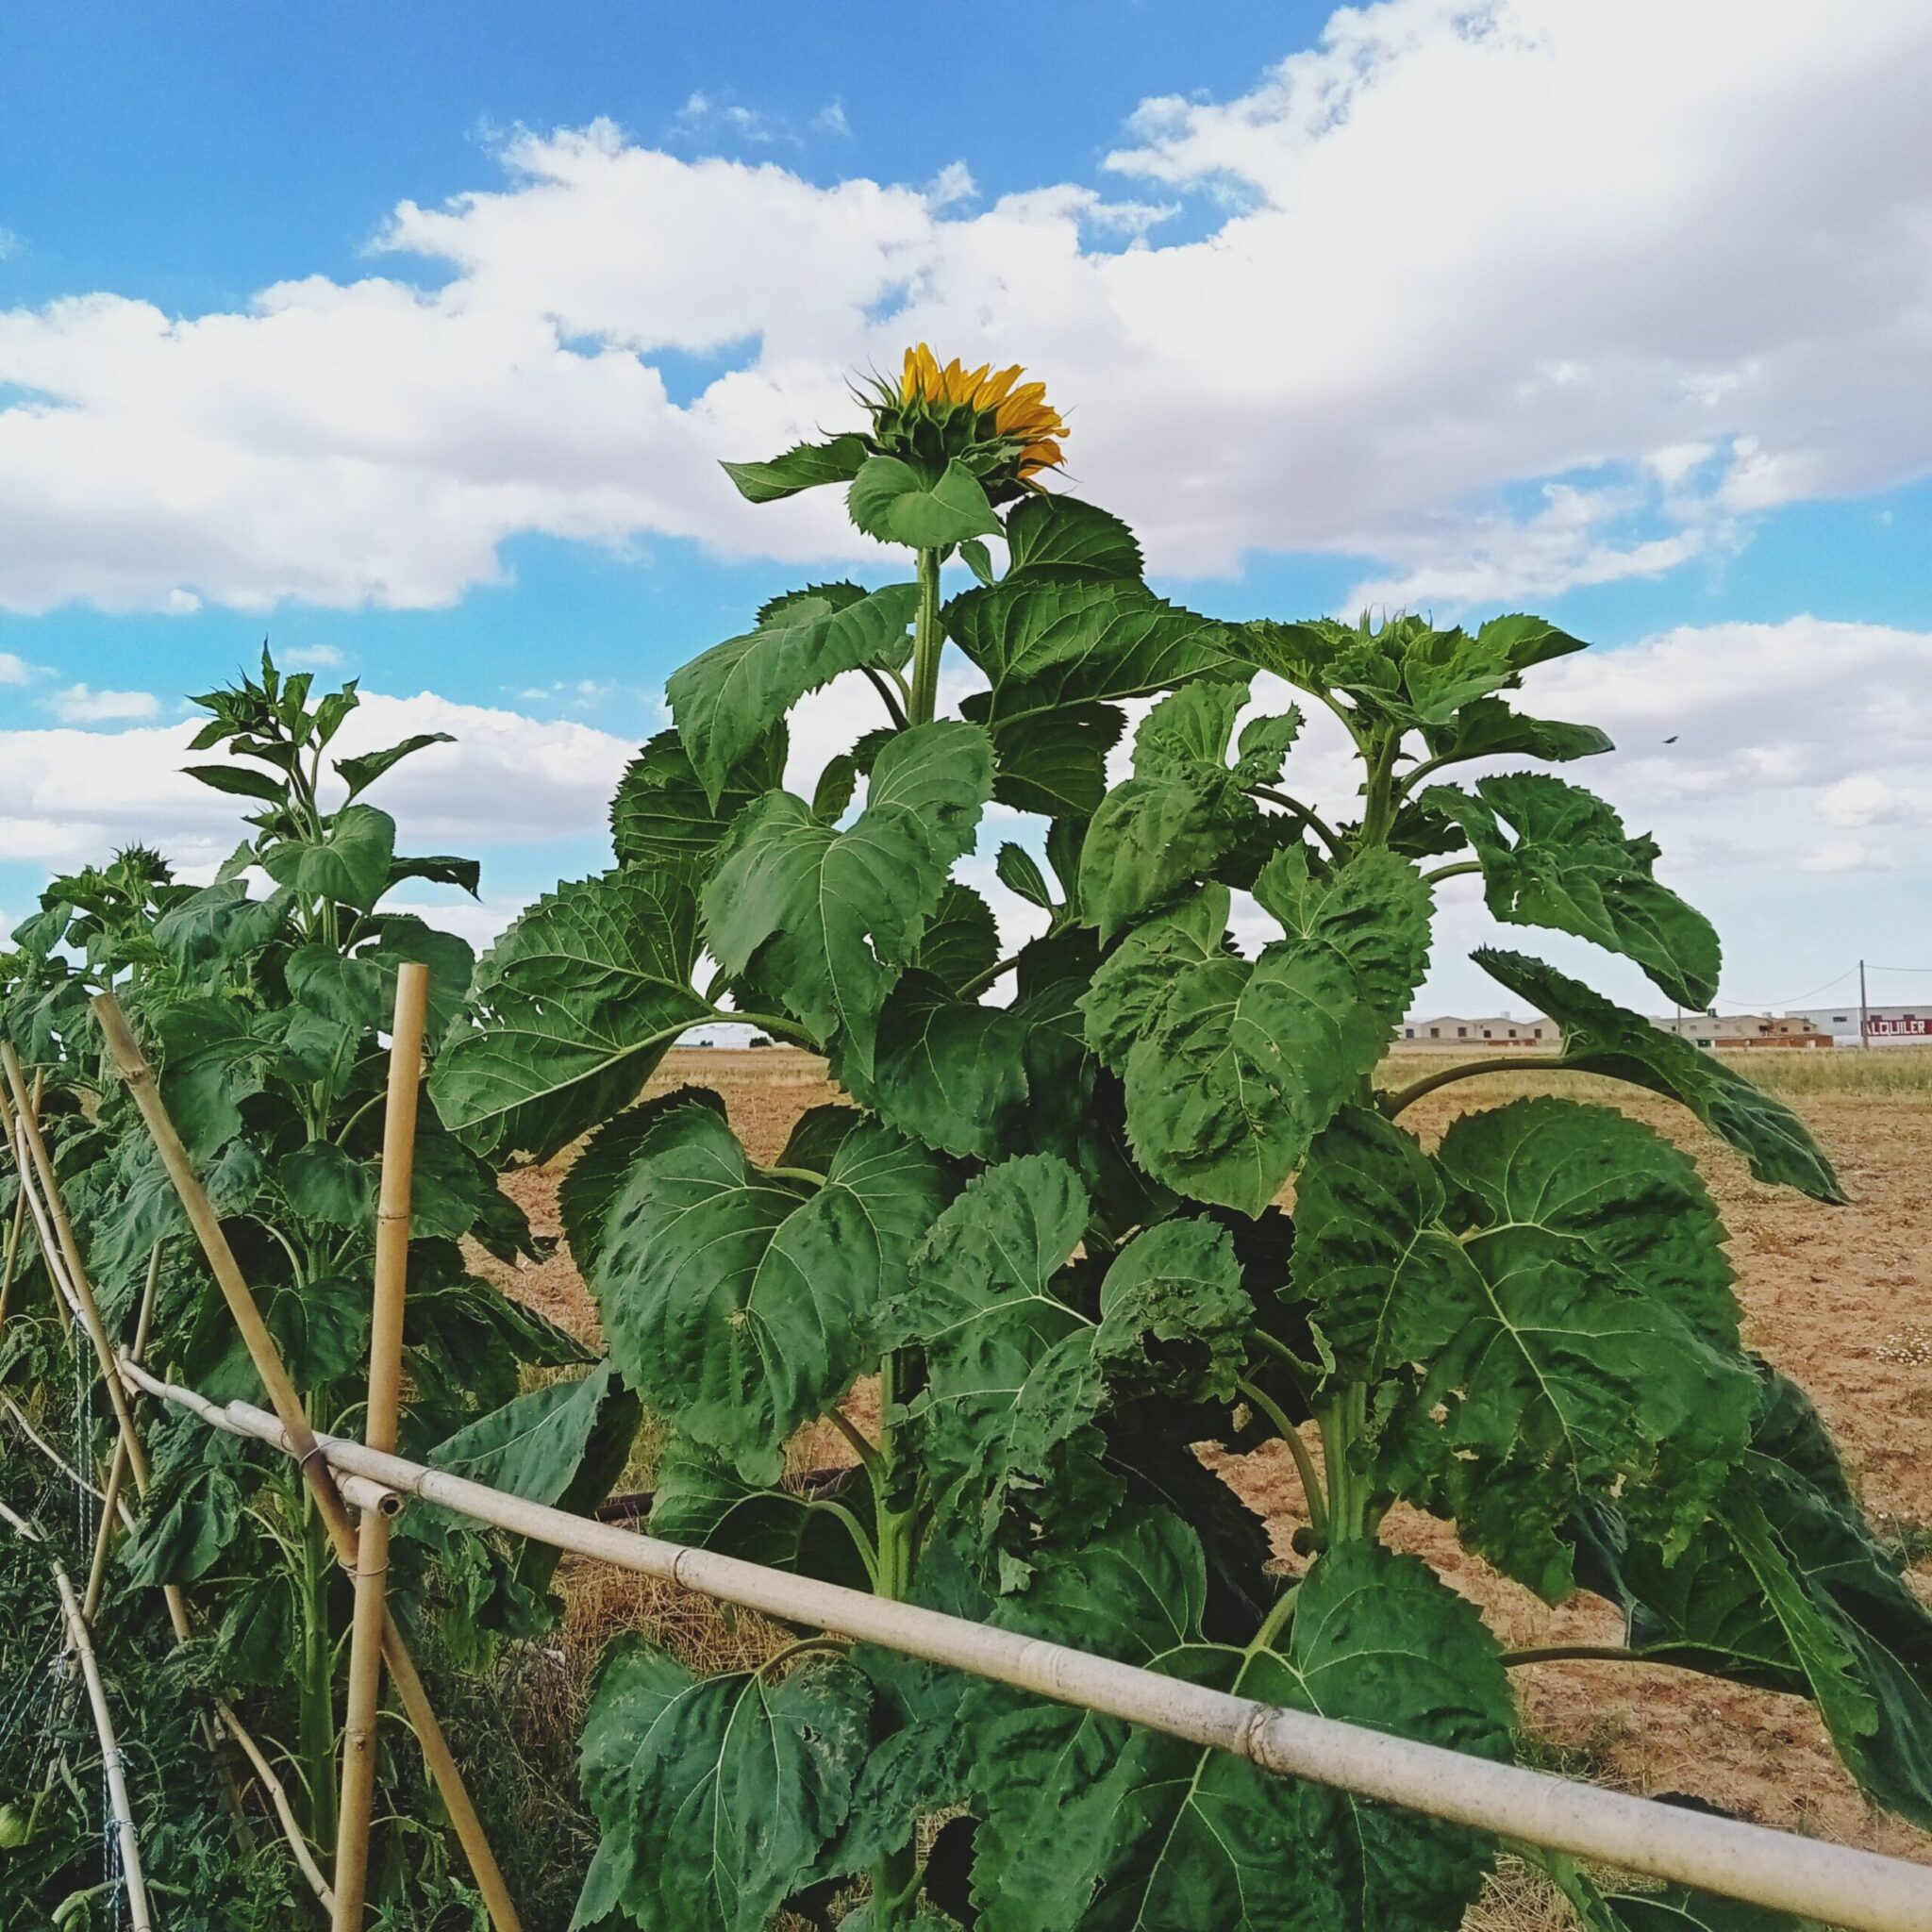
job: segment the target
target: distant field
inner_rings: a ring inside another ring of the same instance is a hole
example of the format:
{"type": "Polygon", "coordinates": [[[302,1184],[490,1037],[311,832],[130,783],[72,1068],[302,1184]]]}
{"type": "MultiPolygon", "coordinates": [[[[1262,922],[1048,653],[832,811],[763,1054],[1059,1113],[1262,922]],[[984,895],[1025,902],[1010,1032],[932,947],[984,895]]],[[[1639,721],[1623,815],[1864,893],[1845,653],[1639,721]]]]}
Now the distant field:
{"type": "MultiPolygon", "coordinates": [[[[1717,1054],[1719,1060],[1779,1094],[1919,1096],[1932,1097],[1932,1047],[1884,1046],[1868,1048],[1839,1046],[1823,1049],[1757,1049],[1717,1054]]],[[[1385,1084],[1403,1084],[1438,1068],[1482,1056],[1482,1043],[1476,1041],[1466,1055],[1446,1054],[1436,1050],[1396,1047],[1384,1064],[1380,1076],[1385,1084]]],[[[1526,1075],[1542,1074],[1542,1084],[1553,1091],[1563,1076],[1549,1072],[1542,1053],[1519,1050],[1526,1075]]]]}

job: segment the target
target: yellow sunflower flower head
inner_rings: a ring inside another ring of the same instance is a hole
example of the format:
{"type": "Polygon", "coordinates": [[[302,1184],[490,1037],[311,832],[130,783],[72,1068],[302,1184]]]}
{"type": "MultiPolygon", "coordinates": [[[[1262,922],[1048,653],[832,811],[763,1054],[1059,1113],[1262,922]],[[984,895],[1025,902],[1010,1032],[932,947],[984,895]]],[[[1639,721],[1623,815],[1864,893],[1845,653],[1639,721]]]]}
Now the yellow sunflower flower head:
{"type": "Polygon", "coordinates": [[[879,452],[929,466],[958,459],[975,474],[995,503],[1038,485],[1039,474],[1060,466],[1067,425],[1046,398],[1044,383],[1022,383],[1023,369],[1017,365],[994,373],[988,364],[968,371],[958,358],[941,365],[927,344],[908,349],[898,382],[878,378],[862,397],[873,418],[873,441],[879,452]]]}

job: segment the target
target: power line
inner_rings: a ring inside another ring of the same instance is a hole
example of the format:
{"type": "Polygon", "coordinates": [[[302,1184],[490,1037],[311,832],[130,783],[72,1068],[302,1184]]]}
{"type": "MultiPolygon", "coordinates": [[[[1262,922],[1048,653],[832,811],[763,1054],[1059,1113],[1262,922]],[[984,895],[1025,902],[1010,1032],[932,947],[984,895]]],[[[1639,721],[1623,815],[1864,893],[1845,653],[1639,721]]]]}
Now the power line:
{"type": "Polygon", "coordinates": [[[1768,1009],[1774,1007],[1790,1008],[1840,984],[1853,975],[1857,968],[1848,968],[1832,979],[1801,994],[1775,1001],[1753,1001],[1733,993],[1725,993],[1722,996],[1743,1007],[1757,1009],[1768,1009]]]}
{"type": "MultiPolygon", "coordinates": [[[[1763,1011],[1797,1007],[1840,985],[1854,976],[1857,968],[1847,968],[1833,978],[1800,994],[1771,1000],[1754,1000],[1726,990],[1721,990],[1718,998],[1744,1009],[1763,1011]]],[[[1867,966],[1867,974],[1892,974],[1932,975],[1932,966],[1903,967],[1886,966],[1874,963],[1867,966]]]]}

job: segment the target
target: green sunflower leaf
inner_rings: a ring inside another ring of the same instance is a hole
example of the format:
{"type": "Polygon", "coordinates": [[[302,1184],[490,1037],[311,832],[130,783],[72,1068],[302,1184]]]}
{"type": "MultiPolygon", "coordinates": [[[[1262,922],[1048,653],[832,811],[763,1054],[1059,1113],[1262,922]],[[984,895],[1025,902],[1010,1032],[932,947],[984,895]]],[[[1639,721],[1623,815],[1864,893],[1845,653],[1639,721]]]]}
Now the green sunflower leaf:
{"type": "Polygon", "coordinates": [[[261,864],[272,878],[308,899],[338,902],[364,912],[371,910],[390,882],[396,825],[389,814],[368,805],[353,804],[335,813],[321,840],[275,841],[262,856],[261,864]]]}
{"type": "MultiPolygon", "coordinates": [[[[1456,1923],[1482,1887],[1491,1849],[1474,1835],[1322,1787],[1274,1777],[1248,1762],[1073,1708],[1026,1702],[989,1688],[968,1704],[975,1722],[975,1808],[982,1821],[973,1886],[983,1932],[1094,1932],[1124,1925],[1159,1925],[1163,1932],[1265,1932],[1284,1924],[1320,1926],[1326,1932],[1436,1932],[1456,1923]]],[[[1006,1625],[1105,1648],[1140,1666],[1270,1703],[1397,1733],[1491,1758],[1507,1758],[1514,1710],[1498,1649],[1476,1612],[1416,1559],[1357,1541],[1319,1559],[1303,1584],[1286,1645],[1249,1652],[1204,1641],[1197,1625],[1205,1587],[1198,1546],[1188,1530],[1164,1512],[1107,1532],[1085,1552],[1043,1560],[1034,1589],[994,1610],[1006,1625]]]]}
{"type": "Polygon", "coordinates": [[[936,476],[892,456],[872,456],[853,478],[846,503],[853,522],[859,530],[881,541],[919,549],[946,549],[969,540],[999,532],[1002,527],[979,481],[967,466],[955,458],[936,476]]]}
{"type": "MultiPolygon", "coordinates": [[[[1092,702],[995,719],[989,726],[996,765],[994,796],[1004,806],[1054,818],[1085,818],[1093,813],[1107,794],[1107,758],[1125,724],[1121,711],[1113,706],[1092,702]]],[[[971,693],[962,708],[965,716],[983,722],[990,712],[989,693],[971,693]]]]}
{"type": "MultiPolygon", "coordinates": [[[[1416,1296],[1390,1306],[1385,1347],[1391,1358],[1422,1365],[1421,1382],[1391,1425],[1385,1443],[1387,1474],[1402,1491],[1453,1515],[1464,1542],[1553,1602],[1574,1588],[1572,1545],[1560,1532],[1580,1506],[1627,1496],[1646,1533],[1674,1556],[1694,1535],[1747,1443],[1756,1384],[1735,1347],[1735,1315],[1724,1307],[1728,1281],[1716,1216],[1690,1163],[1641,1124],[1613,1110],[1541,1098],[1459,1118],[1446,1134],[1437,1160],[1456,1194],[1456,1213],[1474,1222],[1457,1264],[1434,1242],[1432,1264],[1405,1277],[1416,1296]],[[1597,1211],[1616,1199],[1624,1225],[1597,1211]]],[[[1426,1208],[1427,1190],[1409,1197],[1426,1208]]]]}
{"type": "Polygon", "coordinates": [[[561,887],[526,910],[478,962],[469,1021],[446,1041],[430,1074],[429,1092],[445,1125],[486,1152],[546,1158],[634,1097],[677,1035],[711,1012],[689,983],[697,950],[695,906],[689,888],[675,876],[652,877],[622,869],[561,887]]]}
{"type": "Polygon", "coordinates": [[[627,1382],[697,1444],[731,1457],[749,1481],[775,1480],[788,1437],[835,1404],[874,1356],[883,1304],[900,1290],[907,1259],[944,1204],[947,1179],[935,1157],[874,1121],[854,1125],[836,1147],[822,1187],[766,1174],[750,1163],[711,1097],[682,1096],[649,1118],[636,1138],[627,1177],[604,1210],[602,1241],[590,1277],[616,1365],[627,1382]]]}
{"type": "Polygon", "coordinates": [[[1483,866],[1488,908],[1499,920],[1573,933],[1634,959],[1667,995],[1680,1005],[1702,1009],[1716,994],[1721,959],[1718,937],[1707,919],[1651,875],[1659,850],[1649,837],[1627,839],[1618,814],[1591,794],[1544,774],[1515,774],[1480,779],[1473,794],[1453,787],[1431,787],[1417,801],[1462,827],[1483,866]]]}
{"type": "Polygon", "coordinates": [[[841,1660],[814,1656],[775,1681],[758,1672],[698,1678],[667,1654],[632,1640],[618,1645],[600,1670],[584,1726],[580,1766],[585,1795],[605,1834],[574,1924],[585,1928],[620,1907],[640,1924],[684,1927],[689,1932],[767,1932],[785,1898],[809,1881],[844,1824],[868,1750],[872,1692],[864,1674],[841,1660]]]}
{"type": "Polygon", "coordinates": [[[1374,1067],[1427,962],[1428,893],[1412,867],[1386,853],[1371,853],[1317,882],[1299,848],[1276,854],[1256,882],[1256,896],[1288,933],[1252,962],[1221,949],[1227,889],[1210,885],[1170,915],[1136,928],[1100,967],[1083,1002],[1090,1043],[1125,1080],[1128,1129],[1137,1157],[1154,1176],[1184,1194],[1258,1215],[1299,1163],[1312,1138],[1374,1067]]]}
{"type": "Polygon", "coordinates": [[[1054,1156],[1024,1156],[1006,1160],[975,1178],[936,1223],[913,1260],[908,1289],[888,1312],[889,1339],[920,1343],[926,1361],[927,1386],[914,1404],[942,1503],[974,1552],[1001,1551],[1001,1581],[1008,1588],[1026,1574],[1014,1513],[1043,1521],[1062,1539],[1094,1524],[1119,1492],[1098,1466],[1105,1443],[1091,1424],[1111,1397],[1155,1389],[1229,1397],[1244,1354],[1251,1310],[1228,1234],[1204,1220],[1166,1221],[1136,1237],[1115,1257],[1099,1289],[1098,1322],[1076,1307],[1066,1270],[1087,1228],[1091,1206],[1076,1173],[1054,1156]]]}
{"type": "Polygon", "coordinates": [[[896,734],[877,756],[864,811],[842,832],[820,823],[804,801],[785,791],[769,793],[740,816],[703,896],[708,948],[731,974],[752,972],[824,1045],[837,1045],[863,1079],[870,1076],[881,1009],[900,974],[916,954],[928,918],[940,908],[951,864],[972,847],[980,811],[991,792],[991,754],[983,731],[958,721],[940,721],[896,734]]]}
{"type": "Polygon", "coordinates": [[[870,457],[864,440],[857,435],[841,435],[818,443],[800,442],[774,458],[764,461],[724,462],[721,465],[745,499],[757,505],[774,501],[823,484],[850,481],[870,457]]]}
{"type": "Polygon", "coordinates": [[[1293,625],[1261,621],[1242,626],[1246,660],[1318,695],[1342,693],[1369,717],[1424,731],[1447,727],[1462,708],[1519,682],[1523,672],[1547,659],[1584,648],[1582,642],[1538,617],[1517,614],[1495,618],[1473,635],[1458,628],[1437,630],[1420,616],[1406,613],[1374,627],[1365,618],[1356,626],[1326,619],[1293,625]]]}
{"type": "Polygon", "coordinates": [[[1708,1128],[1741,1153],[1759,1180],[1790,1186],[1814,1198],[1836,1205],[1846,1200],[1834,1169],[1798,1116],[1757,1083],[1724,1065],[1718,1058],[1617,1006],[1545,963],[1516,953],[1482,947],[1471,957],[1494,978],[1562,1025],[1566,1063],[1659,1092],[1687,1106],[1708,1128]]]}
{"type": "Polygon", "coordinates": [[[869,593],[856,585],[842,583],[813,587],[767,608],[757,628],[714,646],[674,672],[665,686],[677,730],[714,814],[731,783],[733,771],[801,698],[846,672],[868,666],[899,668],[911,653],[909,631],[919,594],[915,584],[894,583],[869,593]]]}
{"type": "MultiPolygon", "coordinates": [[[[429,1462],[455,1474],[575,1515],[589,1515],[603,1502],[624,1470],[641,1418],[641,1403],[619,1380],[611,1364],[604,1361],[580,1379],[550,1383],[528,1391],[457,1431],[430,1452],[429,1462]]],[[[541,1591],[553,1575],[561,1553],[549,1544],[526,1542],[518,1568],[518,1580],[525,1590],[541,1591]]]]}
{"type": "Polygon", "coordinates": [[[1027,1103],[1028,1087],[1024,1061],[1027,1026],[1012,1009],[961,998],[927,972],[913,969],[896,984],[882,1011],[879,1048],[869,1078],[835,1056],[833,1071],[888,1123],[935,1149],[960,1157],[993,1158],[1008,1141],[1027,1103]]]}
{"type": "Polygon", "coordinates": [[[753,800],[782,784],[789,737],[781,721],[754,744],[732,769],[715,804],[709,798],[676,730],[659,733],[646,742],[621,779],[610,808],[613,848],[621,865],[682,874],[695,882],[701,880],[737,813],[753,800]]]}
{"type": "Polygon", "coordinates": [[[1932,1827],[1932,1613],[1907,1581],[1901,1555],[1880,1543],[1862,1513],[1829,1435],[1807,1397],[1787,1377],[1764,1371],[1751,1444],[1689,1550],[1672,1565],[1637,1531],[1618,1561],[1613,1587],[1631,1613],[1631,1642],[1644,1654],[1743,1682],[1808,1696],[1818,1707],[1837,1749],[1870,1798],[1924,1827],[1932,1827]]]}
{"type": "Polygon", "coordinates": [[[1142,554],[1130,527],[1111,514],[1070,496],[1038,492],[1026,496],[1008,512],[1006,526],[1010,559],[1006,580],[1077,582],[1138,580],[1142,573],[1142,554]]]}
{"type": "Polygon", "coordinates": [[[1423,734],[1431,759],[1443,764],[1496,756],[1526,756],[1549,762],[1568,762],[1614,749],[1608,736],[1595,726],[1533,718],[1514,711],[1500,698],[1485,695],[1460,707],[1446,724],[1426,728],[1423,734]]]}
{"type": "Polygon", "coordinates": [[[986,721],[992,729],[1011,728],[1011,721],[1074,706],[1152,694],[1207,673],[1240,674],[1231,627],[1165,602],[1136,581],[1065,582],[1009,576],[995,588],[966,592],[946,607],[943,617],[949,633],[993,685],[986,721]]]}
{"type": "Polygon", "coordinates": [[[998,933],[992,911],[983,897],[967,886],[950,881],[942,891],[938,907],[925,924],[914,962],[918,969],[957,992],[975,981],[992,968],[998,957],[998,933]]]}
{"type": "Polygon", "coordinates": [[[730,1462],[674,1433],[659,1457],[649,1522],[651,1533],[677,1543],[714,1550],[750,1561],[856,1589],[868,1590],[873,1586],[848,1528],[818,1497],[803,1487],[747,1484],[730,1462]]]}
{"type": "Polygon", "coordinates": [[[1583,1912],[1586,1932],[1825,1932],[1815,1921],[1797,1919],[1784,1912],[1678,1886],[1644,1890],[1619,1889],[1599,1894],[1590,1880],[1579,1873],[1575,1882],[1588,1889],[1583,1912]]]}

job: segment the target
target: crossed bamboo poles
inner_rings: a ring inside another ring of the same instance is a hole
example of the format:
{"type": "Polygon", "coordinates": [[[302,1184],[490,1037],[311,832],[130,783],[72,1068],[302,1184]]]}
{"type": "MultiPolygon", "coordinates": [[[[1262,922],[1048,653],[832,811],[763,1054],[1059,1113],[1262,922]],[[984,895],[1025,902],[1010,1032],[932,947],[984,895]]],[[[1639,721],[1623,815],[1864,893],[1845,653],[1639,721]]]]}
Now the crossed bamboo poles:
{"type": "MultiPolygon", "coordinates": [[[[261,1750],[225,1703],[215,1713],[263,1781],[303,1874],[329,1914],[333,1932],[359,1932],[363,1918],[381,1676],[385,1663],[497,1932],[522,1932],[520,1921],[469,1792],[386,1598],[388,1527],[399,1501],[375,1484],[339,1477],[323,1458],[298,1393],[154,1082],[153,1074],[112,992],[103,992],[92,1004],[115,1067],[136,1102],[302,1472],[338,1558],[356,1580],[336,1883],[325,1883],[261,1750]]],[[[22,1194],[57,1290],[93,1347],[116,1418],[117,1441],[90,1580],[88,1616],[96,1608],[112,1523],[133,1521],[118,1492],[125,1471],[143,1496],[152,1474],[39,1124],[39,1083],[30,1093],[11,1045],[0,1041],[0,1058],[14,1106],[0,1095],[0,1123],[18,1165],[22,1194]]],[[[369,1446],[392,1452],[396,1434],[415,1124],[428,982],[427,968],[407,962],[399,968],[377,1229],[367,1430],[369,1446]]],[[[152,1258],[133,1352],[137,1360],[146,1341],[160,1257],[152,1258]]],[[[0,1321],[17,1257],[21,1204],[17,1204],[0,1278],[0,1321]]],[[[178,1585],[163,1590],[177,1643],[186,1641],[192,1626],[178,1585]]]]}

